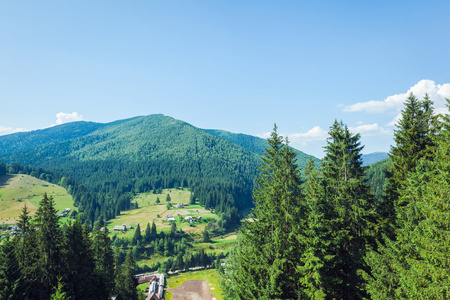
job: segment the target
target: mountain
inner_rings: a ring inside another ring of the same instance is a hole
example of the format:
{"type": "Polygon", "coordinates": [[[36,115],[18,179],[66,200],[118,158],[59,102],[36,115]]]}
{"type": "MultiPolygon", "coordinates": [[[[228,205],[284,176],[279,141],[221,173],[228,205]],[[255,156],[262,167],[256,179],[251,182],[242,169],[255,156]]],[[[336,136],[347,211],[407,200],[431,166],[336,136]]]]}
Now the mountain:
{"type": "MultiPolygon", "coordinates": [[[[131,207],[130,200],[134,194],[165,188],[191,187],[193,198],[197,198],[201,204],[212,208],[226,216],[224,222],[232,223],[237,217],[237,211],[252,206],[252,194],[253,184],[260,162],[260,157],[266,141],[255,137],[215,131],[199,129],[185,122],[163,115],[149,115],[104,124],[89,122],[74,122],[36,131],[0,136],[0,160],[10,165],[16,163],[25,166],[30,166],[35,169],[20,169],[16,164],[14,168],[21,171],[49,177],[46,170],[60,174],[61,182],[73,196],[75,203],[90,221],[101,219],[110,219],[131,207]]],[[[304,165],[307,158],[304,154],[299,160],[299,164],[304,165]]]]}
{"type": "MultiPolygon", "coordinates": [[[[249,135],[233,133],[226,131],[222,130],[206,129],[205,131],[218,137],[222,138],[238,145],[244,148],[249,151],[259,155],[263,155],[265,151],[265,148],[268,148],[268,143],[266,139],[261,138],[249,135]]],[[[306,165],[309,158],[312,157],[314,161],[317,165],[320,163],[320,159],[309,155],[297,149],[293,148],[295,153],[297,154],[297,163],[302,170],[306,165]]]]}
{"type": "Polygon", "coordinates": [[[367,166],[386,159],[388,158],[388,153],[384,152],[375,152],[373,153],[367,154],[363,154],[362,157],[363,162],[363,166],[367,166]]]}

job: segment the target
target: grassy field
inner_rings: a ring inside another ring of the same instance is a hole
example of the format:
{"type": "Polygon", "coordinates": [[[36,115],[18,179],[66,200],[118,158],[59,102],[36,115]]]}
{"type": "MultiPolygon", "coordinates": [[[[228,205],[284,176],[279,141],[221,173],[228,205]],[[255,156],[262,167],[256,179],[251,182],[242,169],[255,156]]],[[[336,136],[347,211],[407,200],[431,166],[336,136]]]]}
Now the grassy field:
{"type": "MultiPolygon", "coordinates": [[[[220,274],[214,269],[207,269],[209,270],[193,271],[189,272],[179,273],[175,275],[168,276],[166,282],[166,288],[175,288],[181,285],[188,280],[200,280],[204,279],[210,286],[210,291],[214,296],[217,300],[223,299],[223,292],[220,284],[221,278],[220,274]]],[[[165,298],[168,300],[172,300],[172,293],[165,291],[165,298]]]]}
{"type": "Polygon", "coordinates": [[[0,224],[15,224],[23,206],[26,203],[31,215],[34,215],[40,201],[45,193],[54,198],[55,202],[55,206],[58,212],[62,212],[66,208],[74,209],[72,198],[63,187],[38,179],[28,175],[18,174],[13,175],[0,176],[0,224]]]}
{"type": "Polygon", "coordinates": [[[194,224],[193,228],[188,222],[183,220],[187,215],[194,216],[200,216],[204,219],[220,219],[217,215],[210,212],[199,205],[191,205],[181,208],[176,208],[176,203],[188,203],[190,198],[191,192],[187,189],[182,190],[174,189],[164,189],[161,194],[143,193],[136,196],[132,201],[138,203],[138,208],[127,211],[121,212],[121,215],[107,222],[107,227],[111,234],[115,234],[121,237],[133,238],[134,230],[123,232],[115,232],[111,230],[118,225],[126,225],[135,227],[140,223],[141,230],[145,231],[147,223],[155,222],[158,231],[170,232],[171,223],[167,221],[168,214],[176,219],[177,228],[182,228],[184,232],[191,233],[200,235],[207,223],[194,224]],[[168,210],[166,198],[168,193],[171,199],[170,203],[174,206],[168,210]],[[156,198],[160,198],[160,204],[156,204],[156,198]]]}

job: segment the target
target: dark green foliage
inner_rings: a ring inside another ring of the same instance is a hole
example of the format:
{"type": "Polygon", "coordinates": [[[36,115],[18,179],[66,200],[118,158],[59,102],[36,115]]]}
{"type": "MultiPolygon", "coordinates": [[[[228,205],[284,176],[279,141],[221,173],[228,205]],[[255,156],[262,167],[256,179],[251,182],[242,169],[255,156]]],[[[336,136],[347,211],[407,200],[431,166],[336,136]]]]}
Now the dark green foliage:
{"type": "MultiPolygon", "coordinates": [[[[367,289],[373,298],[422,299],[448,299],[450,295],[448,284],[450,276],[450,220],[449,216],[450,174],[450,120],[448,116],[443,117],[440,125],[442,129],[436,133],[432,131],[432,140],[419,160],[414,162],[415,168],[407,173],[398,190],[398,204],[395,208],[397,217],[395,238],[385,238],[377,251],[368,252],[367,261],[372,267],[372,276],[368,277],[369,282],[367,289]]],[[[417,135],[419,143],[424,140],[421,135],[417,135]]],[[[401,157],[396,159],[401,162],[401,157]]]]}
{"type": "Polygon", "coordinates": [[[401,189],[407,184],[407,176],[408,172],[414,171],[416,165],[420,158],[430,156],[429,148],[434,146],[433,137],[436,131],[434,121],[436,120],[433,116],[433,105],[427,94],[424,99],[420,101],[411,93],[406,101],[404,110],[402,110],[402,118],[399,122],[395,131],[394,136],[395,145],[391,149],[389,156],[392,163],[387,173],[388,183],[386,191],[386,199],[384,205],[385,206],[383,214],[386,218],[395,219],[394,208],[397,205],[404,205],[407,204],[398,202],[401,189]]]}
{"type": "Polygon", "coordinates": [[[228,299],[360,299],[366,297],[365,282],[362,273],[370,270],[364,259],[365,249],[374,245],[377,237],[377,226],[378,216],[375,210],[375,201],[365,180],[365,169],[362,165],[361,154],[362,147],[359,142],[359,135],[352,135],[343,123],[335,122],[330,129],[325,155],[320,170],[315,169],[314,161],[310,160],[305,170],[306,181],[302,185],[295,162],[295,154],[283,144],[275,129],[268,141],[270,146],[265,155],[254,192],[255,208],[253,212],[254,219],[250,222],[246,222],[239,232],[236,246],[226,264],[223,281],[228,299]]]}
{"type": "Polygon", "coordinates": [[[386,159],[375,163],[368,166],[366,170],[366,177],[368,185],[371,187],[373,195],[380,201],[385,197],[384,191],[386,188],[387,183],[386,172],[390,166],[390,159],[386,159]]]}
{"type": "Polygon", "coordinates": [[[319,171],[315,169],[314,163],[311,159],[305,169],[305,176],[306,180],[303,186],[307,207],[308,205],[307,224],[299,237],[300,242],[307,245],[302,255],[298,269],[301,275],[300,282],[303,288],[302,291],[304,297],[311,299],[324,299],[330,293],[327,280],[331,277],[328,273],[330,267],[332,266],[336,256],[331,246],[332,242],[332,233],[330,229],[331,222],[330,217],[330,208],[326,203],[324,189],[321,183],[319,171]]]}
{"type": "Polygon", "coordinates": [[[137,281],[135,277],[134,278],[136,268],[136,264],[131,250],[130,248],[127,252],[125,260],[123,265],[119,267],[119,271],[116,278],[116,291],[122,299],[127,300],[134,300],[138,299],[137,290],[136,291],[137,281]]]}
{"type": "Polygon", "coordinates": [[[363,147],[359,144],[359,135],[352,135],[343,123],[335,122],[330,129],[328,141],[325,149],[326,154],[322,162],[322,182],[326,201],[324,211],[320,208],[319,213],[325,213],[325,218],[330,235],[328,239],[330,243],[326,248],[326,255],[335,256],[329,258],[323,280],[327,296],[340,299],[349,298],[361,298],[365,296],[364,281],[361,277],[361,271],[367,269],[364,259],[365,250],[367,246],[375,244],[377,216],[375,212],[375,202],[365,181],[365,175],[360,153],[363,147]]]}
{"type": "Polygon", "coordinates": [[[132,239],[132,245],[134,246],[138,244],[138,242],[142,242],[142,236],[140,226],[140,224],[138,224],[135,229],[135,233],[132,239]]]}
{"type": "Polygon", "coordinates": [[[300,178],[297,165],[295,163],[295,153],[287,146],[283,144],[282,137],[277,134],[276,127],[268,141],[269,145],[264,156],[254,193],[255,208],[252,213],[253,219],[247,222],[239,231],[237,243],[228,263],[225,284],[227,298],[248,299],[278,299],[297,298],[299,294],[297,266],[301,250],[297,238],[298,228],[302,226],[303,214],[303,206],[300,191],[300,178]]]}
{"type": "MultiPolygon", "coordinates": [[[[89,230],[87,226],[82,226],[80,221],[77,219],[72,223],[70,223],[64,233],[63,246],[64,264],[63,268],[65,272],[59,274],[64,274],[65,278],[65,289],[67,292],[68,297],[72,297],[75,299],[86,299],[93,298],[96,294],[96,290],[98,286],[96,283],[97,278],[94,273],[95,263],[91,246],[92,242],[89,236],[89,230]]],[[[57,287],[57,284],[52,285],[57,287]]]]}
{"type": "Polygon", "coordinates": [[[16,300],[24,299],[24,286],[25,282],[22,276],[20,267],[15,246],[12,241],[8,239],[9,240],[4,241],[0,249],[0,299],[16,300]]]}
{"type": "MultiPolygon", "coordinates": [[[[36,213],[36,217],[31,222],[27,206],[23,208],[17,224],[21,230],[20,234],[14,237],[14,242],[4,243],[1,247],[2,251],[6,251],[2,257],[7,258],[10,266],[14,266],[14,271],[8,271],[9,277],[20,278],[16,283],[18,290],[11,289],[6,283],[4,287],[9,289],[11,299],[62,299],[108,299],[114,287],[114,268],[110,240],[106,233],[100,230],[100,226],[97,222],[91,237],[87,223],[82,226],[79,218],[66,225],[64,231],[60,226],[53,199],[45,194],[36,213]],[[14,259],[9,256],[10,246],[13,247],[14,259]]],[[[0,280],[2,280],[1,269],[4,265],[0,257],[0,280]]],[[[0,283],[0,290],[4,285],[0,283]]],[[[2,297],[1,299],[10,299],[2,297]]]]}
{"type": "Polygon", "coordinates": [[[7,165],[4,163],[0,162],[0,176],[6,175],[8,170],[7,165]]]}
{"type": "Polygon", "coordinates": [[[147,243],[151,242],[152,240],[152,234],[151,230],[150,225],[148,222],[147,224],[144,235],[143,240],[147,243]]]}
{"type": "Polygon", "coordinates": [[[175,236],[177,231],[177,227],[175,222],[173,222],[171,226],[171,230],[170,235],[173,239],[175,236]]]}
{"type": "Polygon", "coordinates": [[[208,230],[207,231],[206,227],[202,234],[202,241],[206,243],[211,241],[210,238],[208,230]]]}
{"type": "Polygon", "coordinates": [[[37,279],[40,285],[40,298],[47,300],[52,292],[53,287],[57,286],[57,276],[63,273],[62,241],[62,232],[59,223],[56,209],[54,207],[54,201],[52,197],[49,197],[45,194],[43,198],[40,202],[39,207],[36,213],[37,244],[38,258],[36,265],[37,279]]]}
{"type": "Polygon", "coordinates": [[[96,277],[97,290],[96,299],[108,299],[112,292],[113,291],[115,282],[114,281],[114,254],[111,245],[111,241],[106,231],[101,229],[99,223],[95,223],[92,233],[92,251],[95,264],[95,268],[94,273],[96,277]]]}

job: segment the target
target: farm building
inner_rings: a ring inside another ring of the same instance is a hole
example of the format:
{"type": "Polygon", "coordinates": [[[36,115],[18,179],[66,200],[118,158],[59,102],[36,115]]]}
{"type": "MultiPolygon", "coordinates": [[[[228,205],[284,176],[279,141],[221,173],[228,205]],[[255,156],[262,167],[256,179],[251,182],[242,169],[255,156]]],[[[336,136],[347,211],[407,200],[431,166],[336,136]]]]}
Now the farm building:
{"type": "Polygon", "coordinates": [[[182,208],[183,206],[183,204],[179,203],[177,204],[176,205],[177,208],[182,208]]]}
{"type": "Polygon", "coordinates": [[[115,226],[113,229],[113,231],[126,231],[127,229],[125,225],[118,225],[120,226],[115,226]]]}
{"type": "Polygon", "coordinates": [[[145,276],[140,276],[137,278],[138,282],[138,284],[140,284],[146,282],[156,282],[156,275],[143,275],[145,276]]]}
{"type": "Polygon", "coordinates": [[[175,218],[171,217],[167,219],[167,221],[172,222],[176,221],[175,218]]]}

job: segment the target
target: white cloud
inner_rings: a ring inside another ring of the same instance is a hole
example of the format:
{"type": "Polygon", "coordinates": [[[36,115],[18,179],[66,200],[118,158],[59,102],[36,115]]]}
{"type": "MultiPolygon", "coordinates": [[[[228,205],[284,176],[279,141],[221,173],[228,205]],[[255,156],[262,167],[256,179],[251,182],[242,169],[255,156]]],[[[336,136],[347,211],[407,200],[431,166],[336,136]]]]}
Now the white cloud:
{"type": "Polygon", "coordinates": [[[376,123],[372,124],[366,124],[355,127],[349,127],[349,130],[354,133],[360,133],[362,137],[363,136],[374,136],[387,135],[391,135],[392,133],[391,131],[384,128],[380,126],[376,123]]]}
{"type": "Polygon", "coordinates": [[[365,102],[361,102],[346,106],[343,107],[343,111],[348,112],[358,112],[363,111],[369,113],[382,113],[389,111],[400,112],[406,99],[411,92],[420,99],[422,99],[426,93],[435,104],[436,110],[445,107],[445,98],[450,98],[450,83],[440,85],[431,80],[422,80],[410,88],[407,92],[393,95],[381,101],[377,101],[373,100],[365,102]]]}
{"type": "Polygon", "coordinates": [[[84,120],[83,116],[79,114],[76,112],[70,113],[72,114],[60,112],[56,114],[56,125],[77,121],[82,121],[84,120]]]}
{"type": "MultiPolygon", "coordinates": [[[[281,136],[288,138],[291,145],[295,147],[299,145],[303,146],[306,145],[319,143],[325,141],[329,133],[318,126],[316,126],[306,132],[302,133],[280,133],[281,136]]],[[[256,136],[263,138],[269,138],[272,132],[267,132],[256,136]]]]}
{"type": "Polygon", "coordinates": [[[19,132],[24,132],[29,131],[29,130],[21,128],[16,128],[6,127],[0,126],[0,136],[2,135],[6,135],[19,132]]]}
{"type": "Polygon", "coordinates": [[[402,114],[400,113],[398,114],[397,114],[395,118],[390,121],[390,122],[385,125],[389,126],[394,126],[401,120],[402,116],[402,114]]]}
{"type": "Polygon", "coordinates": [[[294,133],[286,134],[290,141],[293,145],[300,145],[302,146],[314,144],[323,143],[326,139],[328,135],[328,132],[318,126],[314,127],[308,131],[303,133],[294,133]]]}

